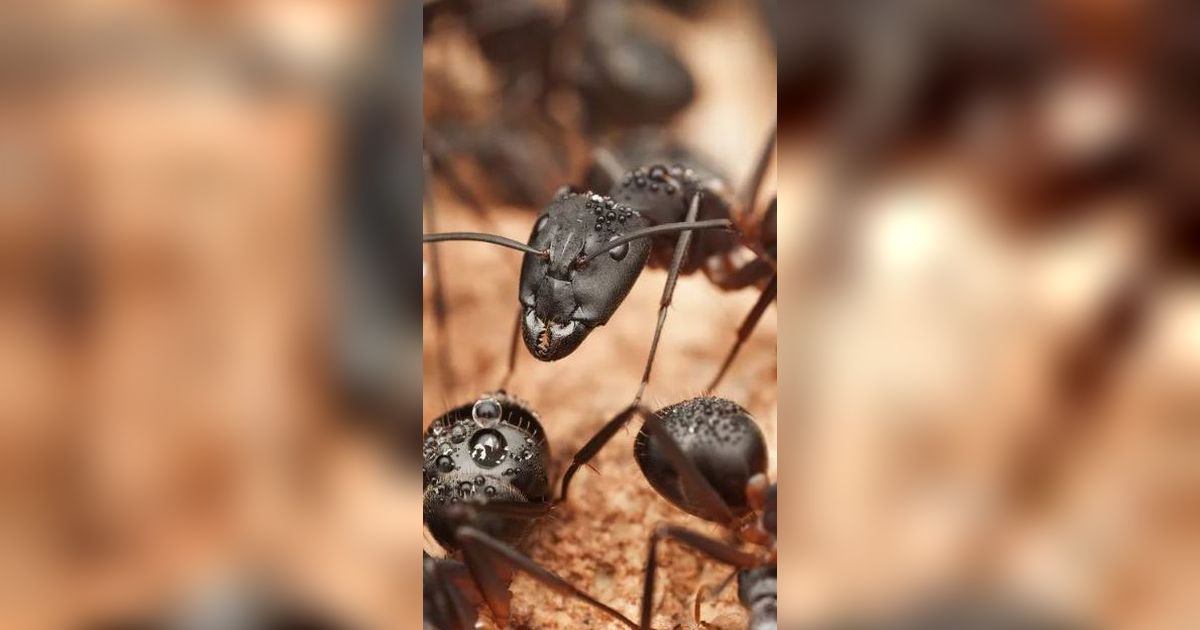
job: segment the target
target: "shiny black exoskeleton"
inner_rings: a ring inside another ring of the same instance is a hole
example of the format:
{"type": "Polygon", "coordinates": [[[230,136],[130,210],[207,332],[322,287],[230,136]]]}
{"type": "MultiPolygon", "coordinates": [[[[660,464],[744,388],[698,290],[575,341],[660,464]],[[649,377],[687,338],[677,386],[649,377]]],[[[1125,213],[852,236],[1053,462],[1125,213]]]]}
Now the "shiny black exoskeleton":
{"type": "Polygon", "coordinates": [[[549,254],[545,257],[525,255],[520,275],[519,298],[523,311],[521,323],[522,337],[530,353],[542,360],[554,360],[567,356],[576,349],[593,329],[607,322],[631,289],[650,255],[650,243],[643,239],[631,242],[581,264],[581,254],[594,251],[612,239],[652,224],[643,214],[610,198],[591,193],[565,193],[559,195],[538,218],[529,240],[530,245],[549,254]]]}
{"type": "Polygon", "coordinates": [[[562,495],[565,501],[571,480],[580,467],[587,464],[635,414],[645,421],[635,440],[634,455],[647,481],[662,497],[681,510],[734,531],[742,541],[759,546],[757,551],[749,552],[736,545],[678,526],[661,526],[652,533],[646,565],[640,628],[650,628],[657,563],[657,545],[669,539],[738,569],[739,599],[750,614],[751,630],[775,630],[777,623],[776,541],[777,537],[777,488],[767,477],[767,451],[764,437],[750,414],[738,404],[722,398],[701,397],[674,404],[655,412],[634,404],[613,418],[576,454],[564,477],[562,495]]]}
{"type": "MultiPolygon", "coordinates": [[[[547,501],[549,486],[547,467],[549,460],[549,447],[537,415],[521,402],[499,391],[453,409],[433,421],[425,432],[423,448],[423,518],[430,532],[443,547],[453,549],[456,545],[453,534],[455,523],[449,511],[450,506],[465,503],[496,501],[542,503],[547,501]]],[[[480,514],[475,526],[505,542],[516,542],[527,529],[527,520],[510,515],[480,514]]]]}
{"type": "MultiPolygon", "coordinates": [[[[655,412],[671,437],[738,518],[751,511],[746,495],[746,486],[752,476],[767,473],[767,452],[763,434],[748,412],[737,403],[719,398],[695,398],[666,407],[655,412]]],[[[657,492],[673,504],[687,512],[706,520],[720,522],[721,515],[708,512],[703,505],[688,497],[678,474],[664,451],[660,440],[643,428],[635,437],[634,456],[645,478],[657,492]]]]}
{"type": "MultiPolygon", "coordinates": [[[[521,330],[527,349],[543,362],[561,359],[573,352],[593,329],[606,323],[628,294],[646,263],[665,268],[671,265],[678,234],[670,234],[630,242],[593,259],[590,254],[612,240],[645,228],[686,220],[694,196],[699,198],[697,221],[731,218],[731,208],[721,182],[686,166],[660,164],[628,170],[606,195],[591,193],[562,193],[547,206],[536,222],[528,244],[549,256],[525,255],[521,273],[519,295],[523,311],[521,330]]],[[[720,264],[720,258],[738,247],[738,237],[729,231],[696,232],[689,256],[683,259],[677,273],[689,274],[701,269],[719,285],[724,285],[729,265],[720,264]]]]}
{"type": "Polygon", "coordinates": [[[509,582],[518,570],[553,590],[584,602],[632,629],[637,627],[632,621],[522,554],[513,546],[530,532],[532,523],[549,511],[547,467],[550,451],[537,415],[525,404],[501,391],[483,396],[475,402],[459,406],[434,420],[426,431],[423,446],[423,520],[430,533],[448,553],[443,559],[424,554],[424,626],[426,630],[474,630],[480,604],[486,604],[499,627],[506,627],[510,611],[509,582]]]}
{"type": "MultiPolygon", "coordinates": [[[[716,376],[704,392],[714,391],[739,349],[776,296],[775,227],[764,223],[775,219],[775,201],[770,203],[766,212],[756,212],[757,194],[774,153],[775,135],[773,127],[738,203],[734,203],[721,180],[686,164],[657,164],[624,170],[616,157],[604,151],[596,152],[597,163],[612,184],[608,195],[562,189],[538,217],[527,243],[488,233],[453,232],[424,234],[422,242],[479,241],[525,252],[519,283],[519,311],[516,333],[532,355],[545,362],[569,356],[597,326],[603,325],[620,306],[647,262],[667,269],[667,278],[659,304],[657,323],[634,405],[640,401],[650,377],[656,350],[679,275],[701,271],[723,291],[760,286],[760,298],[738,329],[737,338],[716,376]]],[[[515,367],[517,345],[514,336],[505,383],[515,367]]]]}

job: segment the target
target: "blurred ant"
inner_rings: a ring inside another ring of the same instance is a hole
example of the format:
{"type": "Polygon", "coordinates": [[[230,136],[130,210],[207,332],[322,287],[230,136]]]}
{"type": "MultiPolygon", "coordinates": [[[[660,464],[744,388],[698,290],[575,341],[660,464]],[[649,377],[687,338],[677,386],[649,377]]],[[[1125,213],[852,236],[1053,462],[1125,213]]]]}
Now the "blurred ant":
{"type": "MultiPolygon", "coordinates": [[[[634,457],[644,476],[657,493],[680,510],[724,527],[737,539],[761,547],[757,552],[742,551],[738,545],[714,539],[680,526],[661,526],[650,535],[641,606],[640,628],[649,630],[652,617],[658,543],[670,539],[736,569],[740,603],[750,612],[750,629],[763,630],[776,627],[777,590],[776,577],[777,502],[776,485],[767,478],[767,449],[763,434],[748,411],[730,400],[701,396],[653,412],[639,404],[631,405],[605,424],[574,456],[562,480],[561,501],[567,500],[570,481],[581,466],[587,465],[611,438],[637,414],[644,422],[634,441],[634,457]]],[[[698,620],[699,600],[694,612],[698,620]]]]}
{"type": "Polygon", "coordinates": [[[515,368],[517,335],[521,337],[530,353],[541,361],[555,361],[571,354],[595,328],[606,323],[623,301],[647,263],[668,269],[653,338],[634,404],[640,401],[649,380],[653,361],[679,274],[701,271],[722,290],[735,290],[765,282],[760,298],[739,329],[736,341],[708,389],[713,390],[745,340],[776,296],[776,260],[775,201],[760,215],[753,210],[759,190],[776,145],[773,128],[739,202],[729,200],[722,181],[686,165],[656,165],[625,170],[613,159],[599,161],[614,183],[608,195],[574,192],[565,187],[537,218],[527,244],[494,234],[463,232],[425,234],[425,243],[456,240],[480,241],[525,252],[519,283],[520,310],[502,389],[515,368]],[[755,255],[749,262],[734,260],[742,245],[755,255]],[[687,258],[694,231],[710,230],[697,236],[695,255],[687,258]]]}
{"type": "MultiPolygon", "coordinates": [[[[535,0],[500,3],[483,0],[433,0],[425,5],[426,33],[438,15],[453,15],[463,25],[499,83],[497,94],[484,105],[491,113],[472,123],[462,110],[463,98],[454,94],[427,102],[441,103],[450,109],[428,115],[426,144],[437,176],[467,205],[479,212],[482,206],[456,171],[454,156],[467,156],[476,164],[490,191],[499,202],[535,208],[553,192],[548,183],[568,177],[559,166],[569,161],[572,148],[590,142],[605,133],[643,126],[662,127],[695,100],[695,84],[687,67],[670,47],[636,27],[637,19],[629,2],[581,0],[570,3],[561,16],[535,0]],[[551,105],[555,94],[576,97],[582,120],[568,120],[564,110],[551,105]]],[[[439,76],[426,74],[427,94],[441,95],[445,90],[439,76]]]]}
{"type": "Polygon", "coordinates": [[[479,603],[486,603],[499,626],[505,626],[510,615],[509,583],[514,572],[520,571],[557,592],[587,603],[631,628],[638,627],[632,621],[535,562],[512,547],[528,534],[532,522],[550,512],[548,472],[549,449],[545,434],[536,414],[524,403],[501,391],[455,408],[435,419],[425,431],[423,446],[423,522],[439,545],[462,559],[424,557],[424,583],[425,627],[431,630],[474,630],[479,603]]]}
{"type": "Polygon", "coordinates": [[[566,79],[578,93],[584,112],[584,126],[593,137],[608,131],[646,126],[661,127],[694,102],[696,91],[695,82],[687,66],[668,45],[637,27],[638,18],[634,15],[629,2],[608,0],[579,0],[573,5],[565,27],[568,43],[563,55],[568,59],[566,79]]]}

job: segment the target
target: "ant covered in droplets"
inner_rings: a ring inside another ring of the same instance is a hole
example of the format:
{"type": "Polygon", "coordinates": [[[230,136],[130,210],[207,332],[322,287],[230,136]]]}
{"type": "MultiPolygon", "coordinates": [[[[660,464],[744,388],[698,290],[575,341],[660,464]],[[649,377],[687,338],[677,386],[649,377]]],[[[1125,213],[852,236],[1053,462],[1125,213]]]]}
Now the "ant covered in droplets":
{"type": "Polygon", "coordinates": [[[580,600],[633,629],[636,624],[614,609],[602,603],[515,549],[528,534],[534,521],[548,513],[554,502],[549,499],[549,447],[541,422],[527,404],[501,391],[455,408],[435,419],[425,431],[423,443],[423,521],[430,534],[449,554],[441,559],[424,554],[424,627],[428,630],[474,630],[480,606],[486,604],[498,626],[506,627],[511,612],[508,586],[516,571],[523,572],[551,590],[580,600]]]}
{"type": "MultiPolygon", "coordinates": [[[[634,458],[650,486],[676,508],[729,530],[733,542],[718,540],[684,527],[668,525],[657,527],[650,536],[645,566],[639,628],[648,630],[652,621],[658,545],[669,539],[735,569],[739,601],[749,614],[749,630],[774,630],[777,626],[777,576],[776,567],[777,514],[777,485],[768,479],[768,453],[764,435],[749,412],[731,400],[706,396],[694,398],[653,411],[640,404],[631,405],[606,423],[574,456],[562,480],[561,502],[567,500],[570,483],[579,468],[589,463],[620,429],[638,415],[644,422],[634,441],[634,458]],[[756,546],[756,551],[743,550],[741,542],[756,546]]],[[[693,614],[700,625],[700,595],[698,591],[693,614]]],[[[714,595],[723,589],[728,580],[712,591],[714,595]]]]}
{"type": "MultiPolygon", "coordinates": [[[[747,411],[732,401],[708,397],[696,398],[653,412],[638,404],[613,417],[575,456],[563,477],[561,498],[551,501],[548,477],[549,447],[538,417],[526,404],[500,391],[456,408],[434,420],[424,434],[423,519],[432,537],[455,557],[424,557],[425,627],[440,630],[473,629],[480,605],[486,605],[502,627],[511,615],[508,584],[518,570],[555,591],[584,602],[631,628],[651,628],[658,545],[669,539],[735,568],[740,602],[750,613],[749,629],[764,630],[776,625],[776,487],[767,477],[767,450],[763,434],[747,411]],[[640,623],[635,623],[516,550],[515,546],[529,534],[531,523],[547,514],[554,505],[565,500],[572,479],[635,414],[645,421],[635,440],[634,456],[649,484],[674,506],[697,517],[723,525],[744,542],[759,545],[756,553],[676,525],[659,527],[651,534],[646,563],[640,623]]],[[[699,618],[699,596],[694,613],[699,618]]]]}
{"type": "Polygon", "coordinates": [[[777,294],[775,206],[774,198],[761,213],[755,210],[759,189],[774,152],[776,132],[772,129],[739,200],[732,200],[722,180],[687,164],[658,164],[625,170],[610,153],[598,152],[597,163],[612,184],[608,194],[575,191],[565,186],[537,217],[527,243],[494,234],[470,232],[427,233],[423,242],[479,241],[524,252],[518,291],[519,312],[502,389],[515,369],[518,336],[532,355],[542,361],[556,361],[570,355],[594,329],[605,324],[619,307],[646,265],[668,269],[668,274],[660,302],[655,329],[634,404],[640,402],[650,377],[654,359],[679,274],[701,272],[723,291],[762,286],[760,296],[738,330],[734,344],[705,392],[715,390],[737,353],[777,294]]]}

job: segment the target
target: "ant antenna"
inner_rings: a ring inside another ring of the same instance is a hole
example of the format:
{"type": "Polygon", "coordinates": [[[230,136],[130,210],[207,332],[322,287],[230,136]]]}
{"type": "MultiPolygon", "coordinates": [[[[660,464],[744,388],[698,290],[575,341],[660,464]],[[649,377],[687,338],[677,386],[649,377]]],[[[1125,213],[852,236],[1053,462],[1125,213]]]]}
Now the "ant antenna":
{"type": "Polygon", "coordinates": [[[430,243],[448,241],[473,241],[484,242],[520,251],[543,258],[549,258],[549,251],[539,250],[515,240],[493,234],[469,232],[449,232],[443,233],[423,234],[422,243],[430,243]]]}

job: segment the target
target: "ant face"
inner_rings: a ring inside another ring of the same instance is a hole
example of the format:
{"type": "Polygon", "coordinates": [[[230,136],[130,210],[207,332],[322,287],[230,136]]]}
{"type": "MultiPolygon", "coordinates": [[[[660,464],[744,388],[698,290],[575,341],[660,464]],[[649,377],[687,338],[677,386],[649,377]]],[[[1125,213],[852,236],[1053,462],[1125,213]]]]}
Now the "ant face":
{"type": "Polygon", "coordinates": [[[588,255],[615,238],[648,226],[649,222],[637,212],[606,197],[591,193],[581,194],[567,193],[556,198],[537,220],[529,241],[530,245],[549,254],[544,256],[525,255],[520,280],[520,299],[523,309],[521,325],[524,342],[532,355],[543,361],[552,361],[566,357],[577,348],[594,328],[606,323],[628,294],[646,262],[651,246],[648,239],[633,240],[592,258],[588,255]]]}

